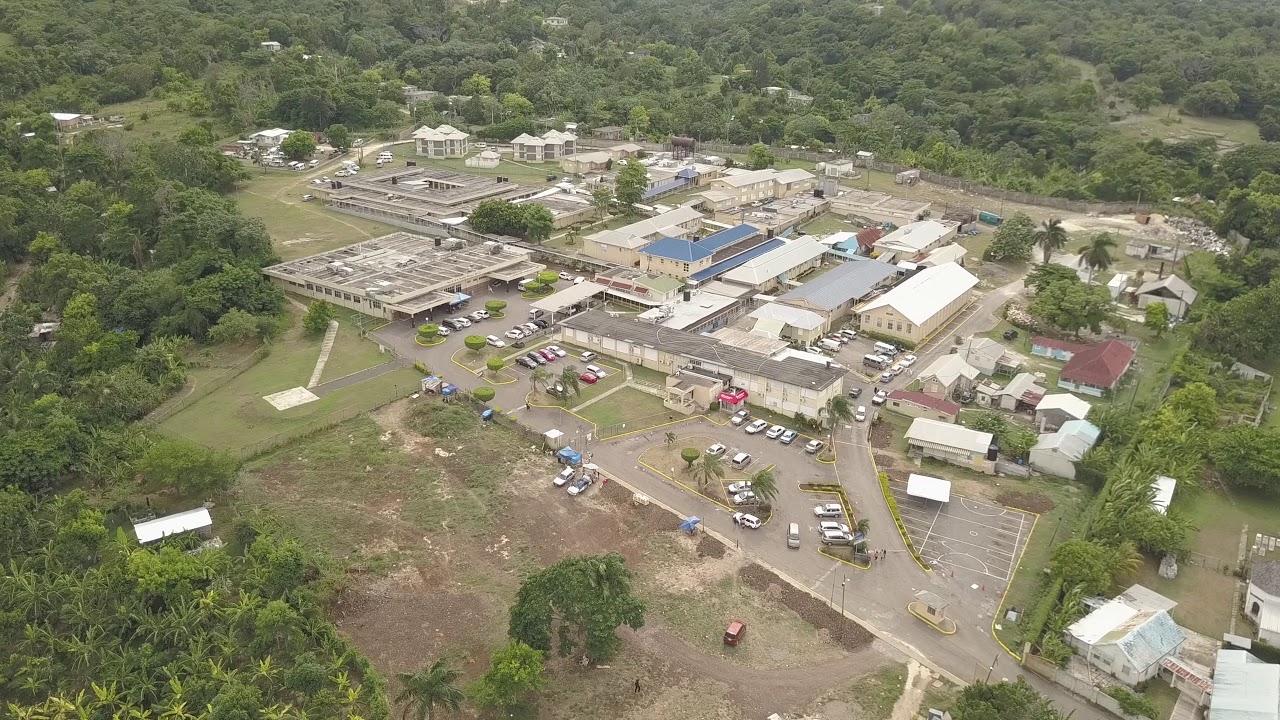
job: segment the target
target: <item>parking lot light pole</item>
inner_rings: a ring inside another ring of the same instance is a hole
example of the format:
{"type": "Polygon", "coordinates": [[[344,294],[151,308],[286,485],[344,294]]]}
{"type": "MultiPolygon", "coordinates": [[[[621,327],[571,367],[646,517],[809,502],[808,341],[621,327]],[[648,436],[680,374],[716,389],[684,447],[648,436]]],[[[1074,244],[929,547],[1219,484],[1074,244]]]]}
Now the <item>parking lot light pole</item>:
{"type": "Polygon", "coordinates": [[[841,583],[842,595],[840,625],[840,639],[843,640],[843,633],[847,620],[844,613],[845,597],[846,587],[848,580],[847,576],[841,583]]]}

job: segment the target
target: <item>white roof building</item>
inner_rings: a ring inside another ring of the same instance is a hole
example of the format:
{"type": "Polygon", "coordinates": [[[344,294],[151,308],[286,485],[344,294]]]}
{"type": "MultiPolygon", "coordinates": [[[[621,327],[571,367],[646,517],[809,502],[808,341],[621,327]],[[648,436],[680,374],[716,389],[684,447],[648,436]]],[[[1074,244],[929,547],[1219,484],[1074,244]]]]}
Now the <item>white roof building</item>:
{"type": "Polygon", "coordinates": [[[968,364],[960,355],[955,354],[941,355],[928,366],[920,371],[918,376],[922,381],[926,378],[934,378],[943,385],[950,387],[961,377],[971,381],[977,378],[980,373],[977,369],[968,364]]]}
{"type": "Polygon", "coordinates": [[[933,477],[910,473],[908,480],[907,495],[914,497],[919,497],[943,503],[949,502],[952,482],[933,477]]]}
{"type": "Polygon", "coordinates": [[[749,314],[756,322],[752,332],[759,334],[765,334],[771,337],[778,337],[784,334],[786,328],[791,327],[807,331],[812,331],[822,327],[826,321],[822,316],[807,310],[777,303],[766,303],[749,314]]]}
{"type": "Polygon", "coordinates": [[[1036,406],[1036,411],[1058,410],[1075,419],[1082,420],[1087,418],[1092,406],[1087,402],[1069,393],[1046,394],[1036,406]]]}
{"type": "Polygon", "coordinates": [[[664,213],[612,230],[605,230],[586,236],[585,241],[637,250],[658,239],[666,236],[684,238],[688,233],[686,227],[695,224],[703,218],[703,214],[690,206],[682,206],[664,213]]]}
{"type": "Polygon", "coordinates": [[[937,421],[926,418],[915,418],[905,436],[910,440],[985,454],[994,440],[994,434],[971,430],[959,425],[937,421]]]}
{"type": "Polygon", "coordinates": [[[1159,476],[1153,481],[1152,486],[1155,492],[1151,504],[1151,508],[1162,514],[1166,514],[1171,502],[1176,488],[1177,482],[1175,478],[1164,476],[1159,476]]]}
{"type": "Polygon", "coordinates": [[[941,241],[954,233],[954,226],[950,226],[934,220],[924,220],[903,225],[875,242],[874,248],[875,252],[894,252],[904,257],[909,258],[938,245],[941,241]]]}
{"type": "Polygon", "coordinates": [[[926,325],[934,316],[978,284],[977,278],[955,263],[949,263],[935,267],[924,269],[878,298],[862,306],[859,311],[864,312],[889,306],[918,326],[926,325]]]}
{"type": "Polygon", "coordinates": [[[919,264],[925,267],[929,267],[941,265],[948,263],[955,263],[959,264],[967,254],[967,249],[961,245],[953,243],[932,250],[928,254],[919,264]]]}
{"type": "Polygon", "coordinates": [[[437,128],[433,128],[426,126],[421,127],[413,133],[413,138],[419,140],[439,141],[460,140],[468,138],[469,134],[447,124],[443,124],[437,128]]]}
{"type": "Polygon", "coordinates": [[[134,525],[134,530],[138,540],[142,545],[157,541],[169,536],[188,532],[204,530],[212,527],[212,520],[207,508],[202,507],[177,513],[134,525]]]}
{"type": "Polygon", "coordinates": [[[1213,676],[1213,688],[1209,706],[1209,720],[1280,720],[1280,665],[1266,663],[1245,650],[1219,649],[1213,676]]]}
{"type": "Polygon", "coordinates": [[[60,122],[68,122],[73,121],[82,117],[82,115],[78,113],[66,113],[54,112],[50,114],[55,121],[60,122]]]}
{"type": "Polygon", "coordinates": [[[807,268],[810,264],[824,256],[829,248],[813,236],[804,236],[750,260],[725,274],[722,279],[727,282],[732,282],[755,287],[769,283],[773,279],[790,275],[796,268],[807,268]]]}
{"type": "Polygon", "coordinates": [[[1172,619],[1167,609],[1131,606],[1124,598],[1115,598],[1069,626],[1066,632],[1068,643],[1086,657],[1086,662],[1103,669],[1122,681],[1132,685],[1155,676],[1161,660],[1177,653],[1186,639],[1185,633],[1172,619]]]}

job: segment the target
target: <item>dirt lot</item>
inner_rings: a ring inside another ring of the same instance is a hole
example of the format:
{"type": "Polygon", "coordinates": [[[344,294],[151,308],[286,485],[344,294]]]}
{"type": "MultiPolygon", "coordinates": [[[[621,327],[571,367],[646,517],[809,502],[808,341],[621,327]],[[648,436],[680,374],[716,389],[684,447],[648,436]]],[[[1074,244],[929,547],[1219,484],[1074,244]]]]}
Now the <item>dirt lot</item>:
{"type": "Polygon", "coordinates": [[[531,442],[498,427],[484,428],[469,409],[436,405],[415,413],[410,399],[269,455],[251,465],[236,505],[240,512],[265,512],[346,568],[349,579],[337,612],[339,625],[386,675],[419,668],[439,657],[451,658],[470,680],[486,670],[488,654],[506,641],[507,609],[525,573],[573,554],[622,553],[649,608],[643,630],[622,630],[623,650],[606,666],[584,669],[558,658],[549,661],[549,688],[531,717],[714,718],[762,717],[771,712],[801,712],[819,707],[826,695],[893,661],[865,630],[853,624],[841,628],[837,613],[704,535],[697,539],[676,532],[677,519],[657,506],[633,507],[627,490],[616,483],[595,487],[576,499],[550,485],[557,466],[531,442]],[[748,638],[737,648],[726,648],[720,640],[724,625],[732,618],[748,621],[748,638]],[[630,692],[637,677],[643,692],[630,692]]]}

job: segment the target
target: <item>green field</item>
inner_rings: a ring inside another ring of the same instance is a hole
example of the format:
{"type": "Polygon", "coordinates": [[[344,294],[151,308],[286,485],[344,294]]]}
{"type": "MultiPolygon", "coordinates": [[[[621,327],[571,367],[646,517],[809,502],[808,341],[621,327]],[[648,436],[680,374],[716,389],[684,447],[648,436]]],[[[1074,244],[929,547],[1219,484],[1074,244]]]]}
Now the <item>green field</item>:
{"type": "MultiPolygon", "coordinates": [[[[351,412],[361,408],[370,408],[416,383],[421,374],[411,369],[401,369],[326,395],[319,400],[283,411],[275,410],[262,396],[293,388],[306,386],[318,357],[321,340],[303,335],[295,314],[295,324],[273,346],[271,354],[214,392],[162,422],[160,429],[214,447],[239,450],[278,433],[294,431],[310,422],[324,419],[333,414],[351,412]]],[[[384,362],[390,358],[379,353],[371,341],[355,339],[354,330],[347,324],[342,324],[329,363],[337,369],[321,377],[327,380],[384,362]]]]}
{"type": "Polygon", "coordinates": [[[604,398],[578,411],[578,414],[586,418],[600,427],[632,422],[661,415],[666,409],[661,398],[628,387],[619,390],[604,398]]]}
{"type": "MultiPolygon", "coordinates": [[[[566,174],[561,171],[558,162],[534,163],[512,162],[510,153],[502,153],[499,166],[492,169],[467,167],[464,159],[430,159],[418,156],[413,143],[392,146],[389,150],[398,161],[412,160],[417,162],[420,167],[442,168],[483,177],[509,177],[511,182],[537,186],[547,186],[551,184],[545,177],[551,174],[561,178],[566,174]]],[[[477,155],[480,151],[473,142],[470,155],[477,155]]],[[[363,165],[367,168],[375,167],[368,157],[363,165]]]]}
{"type": "Polygon", "coordinates": [[[200,119],[183,112],[168,110],[165,100],[147,98],[128,102],[103,106],[95,115],[102,117],[121,115],[126,118],[125,125],[132,125],[132,130],[118,130],[129,137],[150,138],[175,138],[184,130],[196,124],[200,119]],[[145,112],[147,120],[141,119],[145,112]]]}
{"type": "Polygon", "coordinates": [[[320,201],[302,202],[302,195],[312,193],[311,178],[334,172],[332,166],[323,166],[312,172],[291,174],[254,168],[252,179],[237,186],[235,197],[243,213],[262,220],[274,241],[277,251],[286,260],[320,252],[399,231],[397,227],[325,210],[320,201]]]}
{"type": "Polygon", "coordinates": [[[1147,138],[1200,137],[1210,137],[1221,134],[1225,139],[1240,143],[1259,143],[1260,139],[1257,125],[1253,121],[1211,117],[1207,118],[1182,115],[1176,107],[1165,105],[1153,106],[1147,113],[1133,113],[1126,119],[1112,124],[1128,135],[1147,138]]]}

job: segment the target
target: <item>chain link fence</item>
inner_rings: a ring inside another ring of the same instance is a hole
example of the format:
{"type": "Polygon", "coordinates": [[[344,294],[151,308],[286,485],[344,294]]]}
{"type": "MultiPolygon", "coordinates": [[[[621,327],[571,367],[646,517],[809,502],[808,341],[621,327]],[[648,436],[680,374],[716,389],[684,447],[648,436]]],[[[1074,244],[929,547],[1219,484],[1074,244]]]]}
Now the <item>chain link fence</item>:
{"type": "Polygon", "coordinates": [[[170,400],[152,411],[143,421],[147,424],[156,425],[184,410],[224,386],[268,356],[271,351],[271,345],[265,342],[250,355],[229,368],[223,373],[193,388],[190,393],[170,400]]]}
{"type": "Polygon", "coordinates": [[[247,445],[231,450],[232,454],[243,461],[257,457],[293,441],[327,429],[416,393],[420,389],[418,383],[410,383],[403,387],[397,387],[385,393],[374,395],[366,395],[358,405],[346,408],[247,445]]]}

